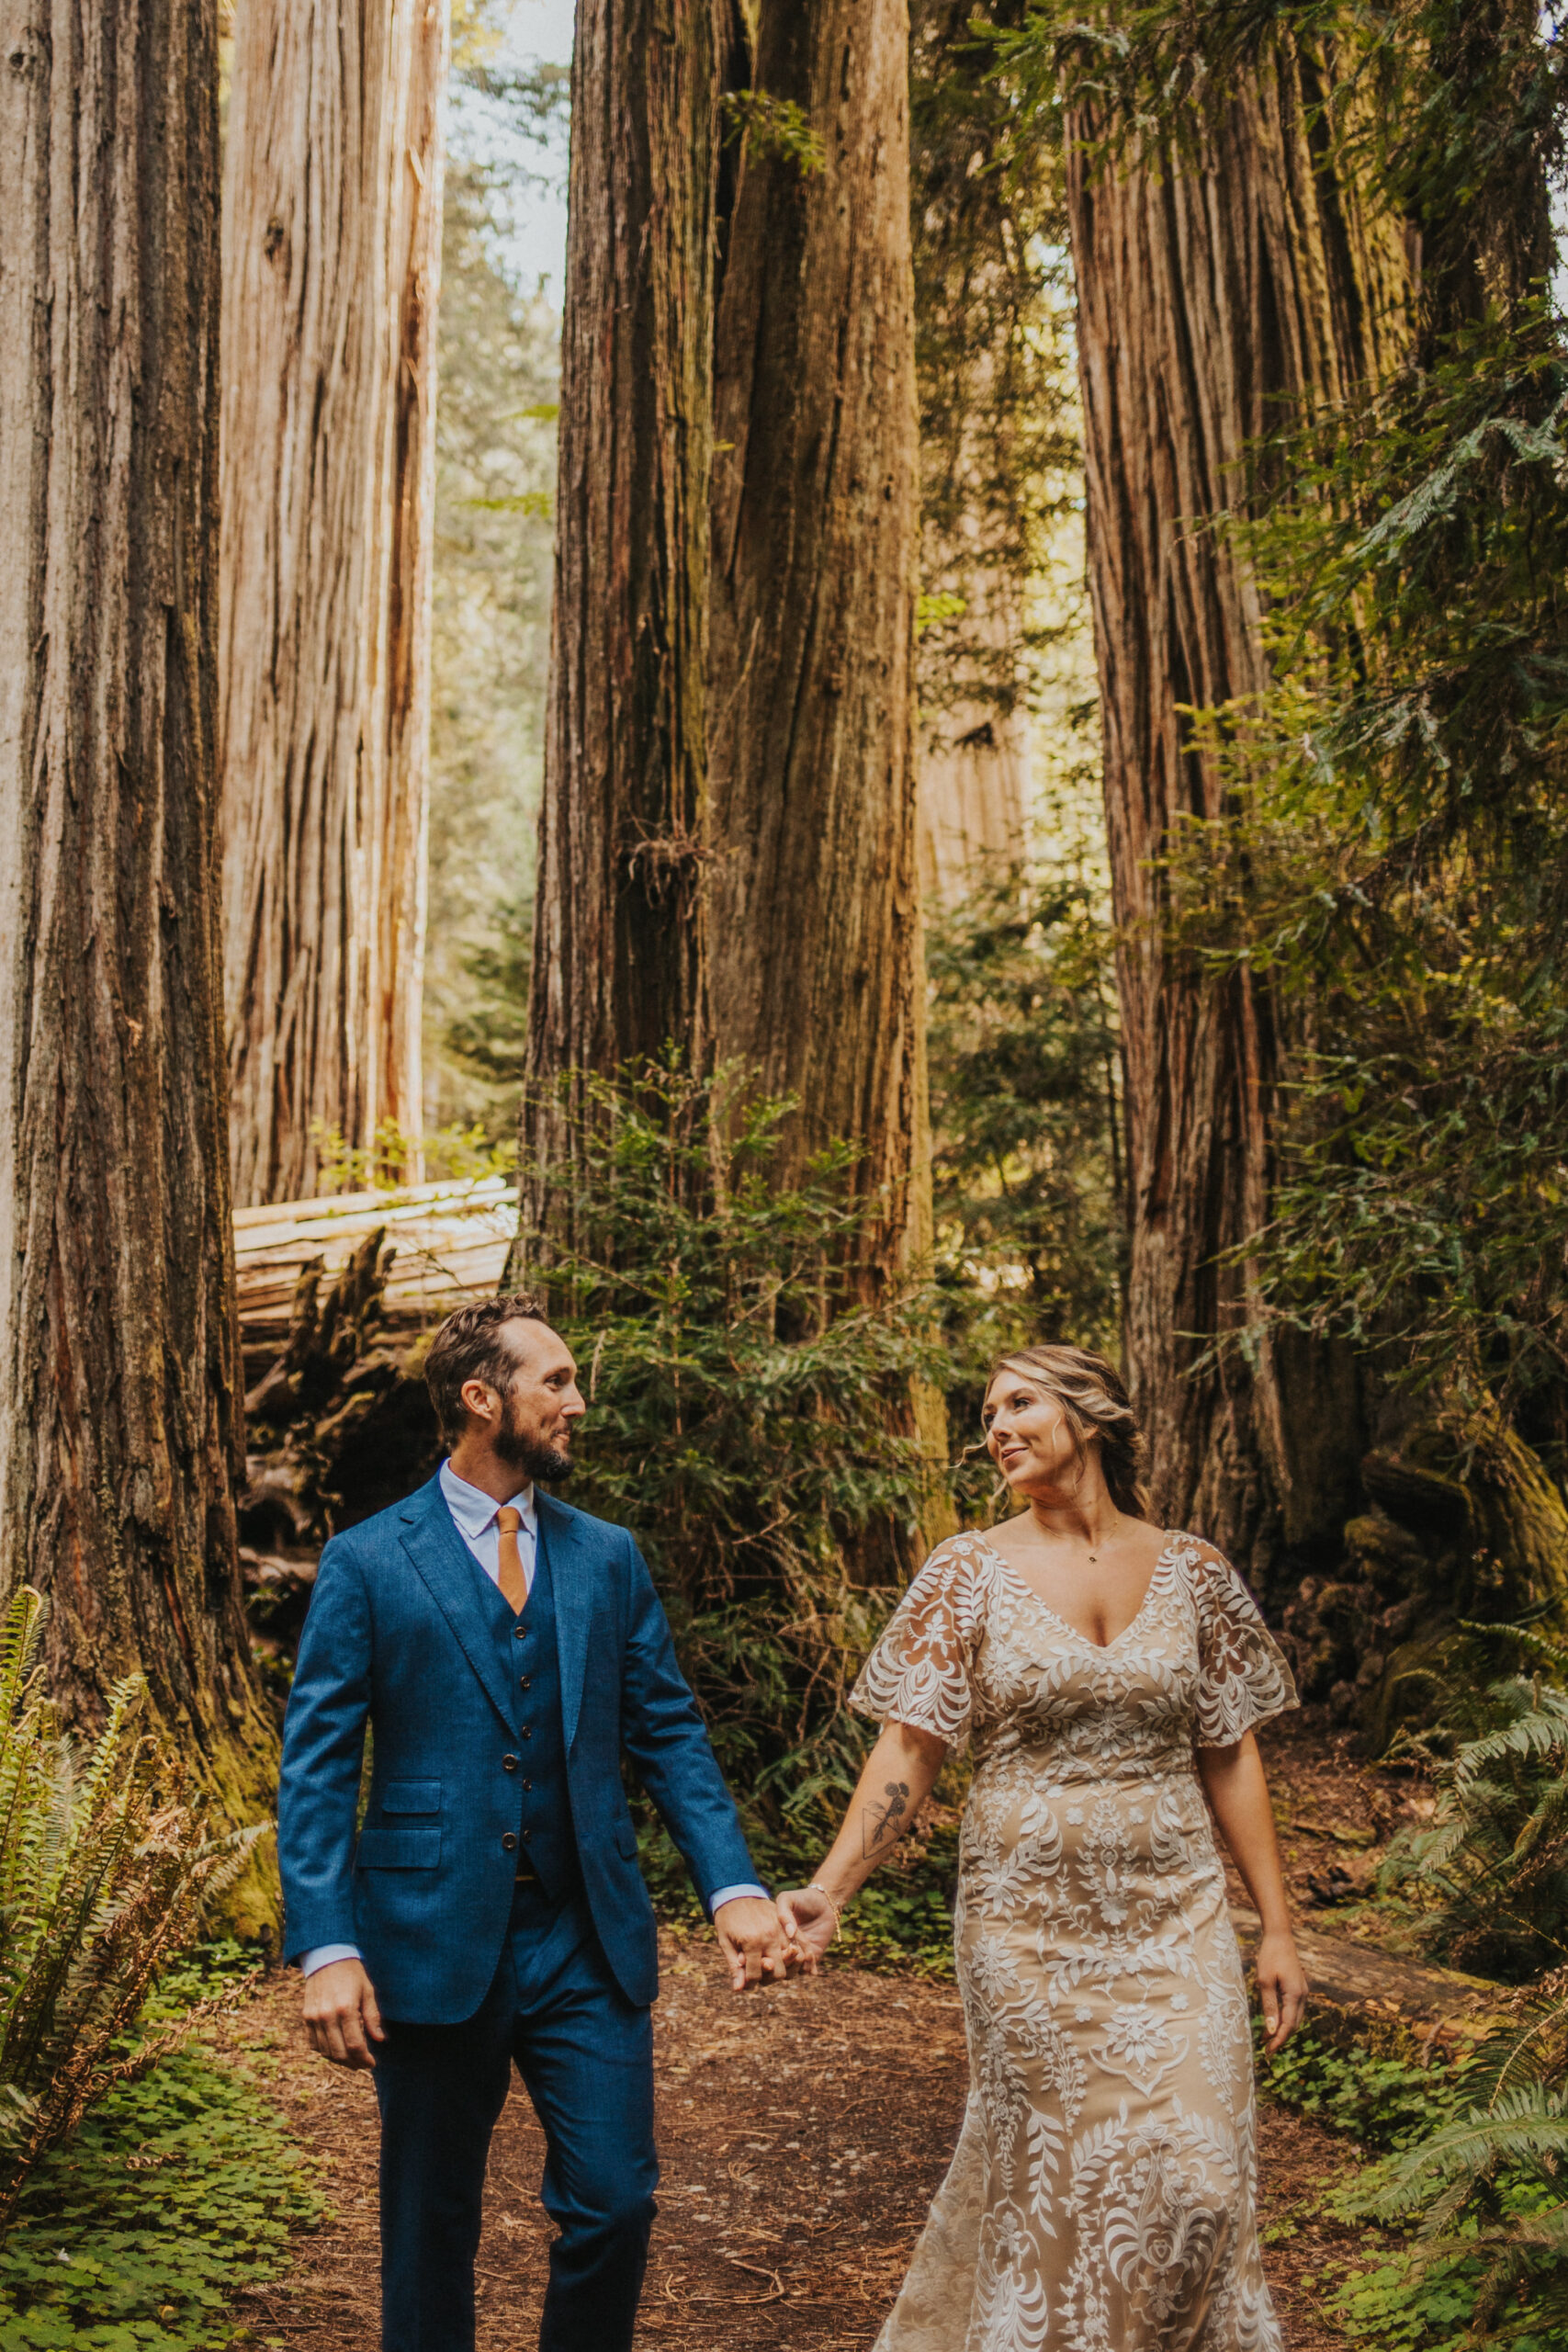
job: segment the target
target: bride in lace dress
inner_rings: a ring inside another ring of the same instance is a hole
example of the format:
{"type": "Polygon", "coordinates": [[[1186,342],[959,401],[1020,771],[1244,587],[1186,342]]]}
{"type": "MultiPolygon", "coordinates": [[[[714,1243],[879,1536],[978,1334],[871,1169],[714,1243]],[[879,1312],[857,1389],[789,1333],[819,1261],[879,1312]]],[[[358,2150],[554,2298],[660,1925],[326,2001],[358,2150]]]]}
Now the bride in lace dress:
{"type": "Polygon", "coordinates": [[[798,1957],[814,1967],[849,1900],[917,1813],[950,1749],[972,1743],[975,1770],[963,1824],[955,1941],[973,2085],[959,2143],[876,2352],[1280,2352],[1281,2338],[1261,2267],[1256,2222],[1254,2096],[1246,1989],[1210,1810],[1264,1922],[1257,1968],[1270,2052],[1300,2020],[1307,1986],[1294,1950],[1255,1725],[1297,1702],[1291,1673],[1239,1578],[1202,1539],[1150,1527],[1138,1484],[1139,1439],[1124,1387],[1108,1363],[1071,1348],[1021,1350],[993,1374],[985,1408],[988,1449],[1023,1512],[984,1534],[960,1534],[939,1545],[912,1584],[860,1677],[852,1702],[883,1725],[837,1841],[812,1886],[779,1898],[798,1957]]]}

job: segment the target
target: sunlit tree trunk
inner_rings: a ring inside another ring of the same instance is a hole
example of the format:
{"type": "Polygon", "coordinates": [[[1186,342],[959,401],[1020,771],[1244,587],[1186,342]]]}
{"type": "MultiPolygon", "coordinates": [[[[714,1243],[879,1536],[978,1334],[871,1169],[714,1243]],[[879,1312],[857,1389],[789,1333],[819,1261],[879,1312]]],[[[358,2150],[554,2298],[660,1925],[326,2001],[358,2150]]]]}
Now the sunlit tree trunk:
{"type": "Polygon", "coordinates": [[[728,154],[716,368],[709,735],[714,848],[710,984],[716,1053],[761,1069],[767,1090],[800,1097],[789,1140],[794,1168],[833,1136],[862,1146],[861,1182],[886,1200],[879,1259],[889,1269],[930,1239],[930,1196],[911,678],[919,520],[913,289],[908,213],[908,21],[905,0],[764,0],[750,56],[732,49],[728,77],[760,93],[768,108],[728,154]],[[780,106],[795,107],[806,138],[788,136],[780,106]]]}
{"type": "Polygon", "coordinates": [[[1120,962],[1131,1176],[1130,1371],[1154,1448],[1156,1510],[1167,1524],[1194,1524],[1260,1573],[1281,1544],[1325,1534],[1344,1519],[1363,1441],[1352,1376],[1339,1355],[1303,1349],[1195,1371],[1208,1339],[1247,1319],[1246,1273],[1224,1256],[1261,1227],[1269,1195],[1278,1041],[1268,991],[1245,969],[1213,979],[1165,935],[1166,889],[1158,862],[1180,817],[1218,818],[1226,807],[1215,760],[1195,745],[1185,712],[1256,696],[1267,679],[1257,590],[1224,538],[1194,526],[1248,498],[1248,445],[1280,429],[1314,393],[1329,401],[1388,368],[1404,331],[1403,247],[1391,226],[1373,225],[1308,133],[1322,70],[1311,52],[1283,47],[1249,75],[1194,152],[1122,154],[1096,169],[1092,147],[1103,126],[1081,116],[1069,125],[1069,204],[1077,288],[1090,577],[1101,692],[1106,803],[1120,962]]]}
{"type": "Polygon", "coordinates": [[[214,770],[218,319],[216,34],[210,0],[102,0],[91,9],[50,1],[8,11],[0,92],[0,1587],[28,1580],[49,1594],[48,1668],[72,1713],[90,1717],[116,1679],[140,1668],[187,1753],[248,1818],[260,1810],[273,1746],[253,1678],[236,1564],[234,1493],[243,1456],[221,1029],[214,770]]]}
{"type": "Polygon", "coordinates": [[[581,0],[577,23],[561,385],[555,591],[523,1148],[525,1162],[560,1147],[548,1084],[565,1070],[607,1071],[676,1042],[698,1070],[707,1059],[705,676],[708,494],[711,472],[712,195],[717,136],[716,22],[711,0],[581,0]]]}
{"type": "Polygon", "coordinates": [[[439,268],[442,171],[438,107],[447,54],[447,0],[246,0],[238,11],[225,172],[223,512],[220,661],[227,1004],[235,1195],[242,1204],[306,1193],[315,1182],[321,1130],[367,1148],[384,1120],[414,1136],[422,1125],[419,1035],[427,800],[435,300],[439,268]]]}

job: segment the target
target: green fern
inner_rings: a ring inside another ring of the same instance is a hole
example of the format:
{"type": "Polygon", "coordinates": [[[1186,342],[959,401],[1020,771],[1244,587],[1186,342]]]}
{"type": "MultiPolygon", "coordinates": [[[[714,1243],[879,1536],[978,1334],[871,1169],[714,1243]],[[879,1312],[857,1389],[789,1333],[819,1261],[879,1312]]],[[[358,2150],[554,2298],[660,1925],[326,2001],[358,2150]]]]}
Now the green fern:
{"type": "Polygon", "coordinates": [[[206,1907],[237,1878],[262,1826],[212,1838],[206,1833],[204,1799],[191,1792],[184,1768],[147,1728],[145,1685],[133,1677],[114,1690],[103,1729],[83,1759],[33,1673],[45,1606],[39,1593],[19,1590],[0,1627],[0,2233],[6,2227],[29,2169],[112,2087],[149,2068],[189,2030],[191,2018],[132,2043],[130,2033],[160,1969],[194,1935],[206,1907]]]}

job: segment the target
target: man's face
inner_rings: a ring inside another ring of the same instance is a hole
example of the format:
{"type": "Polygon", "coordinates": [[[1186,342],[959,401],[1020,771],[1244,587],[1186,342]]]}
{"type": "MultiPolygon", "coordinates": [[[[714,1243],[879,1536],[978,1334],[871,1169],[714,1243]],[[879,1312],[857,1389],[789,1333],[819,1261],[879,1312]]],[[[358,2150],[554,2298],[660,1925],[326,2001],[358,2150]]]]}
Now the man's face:
{"type": "Polygon", "coordinates": [[[471,1385],[482,1395],[492,1411],[499,1402],[499,1419],[491,1421],[491,1444],[494,1453],[525,1478],[558,1482],[569,1476],[572,1467],[571,1437],[574,1423],[587,1408],[576,1384],[574,1359],[566,1345],[549,1327],[535,1319],[516,1319],[504,1326],[504,1338],[511,1350],[513,1366],[508,1388],[502,1394],[483,1384],[466,1384],[463,1398],[476,1408],[467,1391],[471,1385]]]}

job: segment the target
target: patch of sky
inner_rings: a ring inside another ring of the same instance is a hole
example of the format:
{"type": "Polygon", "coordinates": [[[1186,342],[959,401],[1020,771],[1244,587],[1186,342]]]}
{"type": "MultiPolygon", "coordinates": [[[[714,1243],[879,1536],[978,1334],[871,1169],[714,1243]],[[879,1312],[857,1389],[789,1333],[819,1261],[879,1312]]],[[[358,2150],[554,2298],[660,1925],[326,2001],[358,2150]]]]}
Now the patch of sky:
{"type": "Polygon", "coordinates": [[[491,218],[495,261],[518,290],[541,296],[558,314],[564,287],[569,151],[567,86],[573,40],[574,0],[501,0],[488,14],[500,38],[479,71],[456,75],[449,95],[447,133],[453,151],[485,167],[492,185],[491,218]]]}

